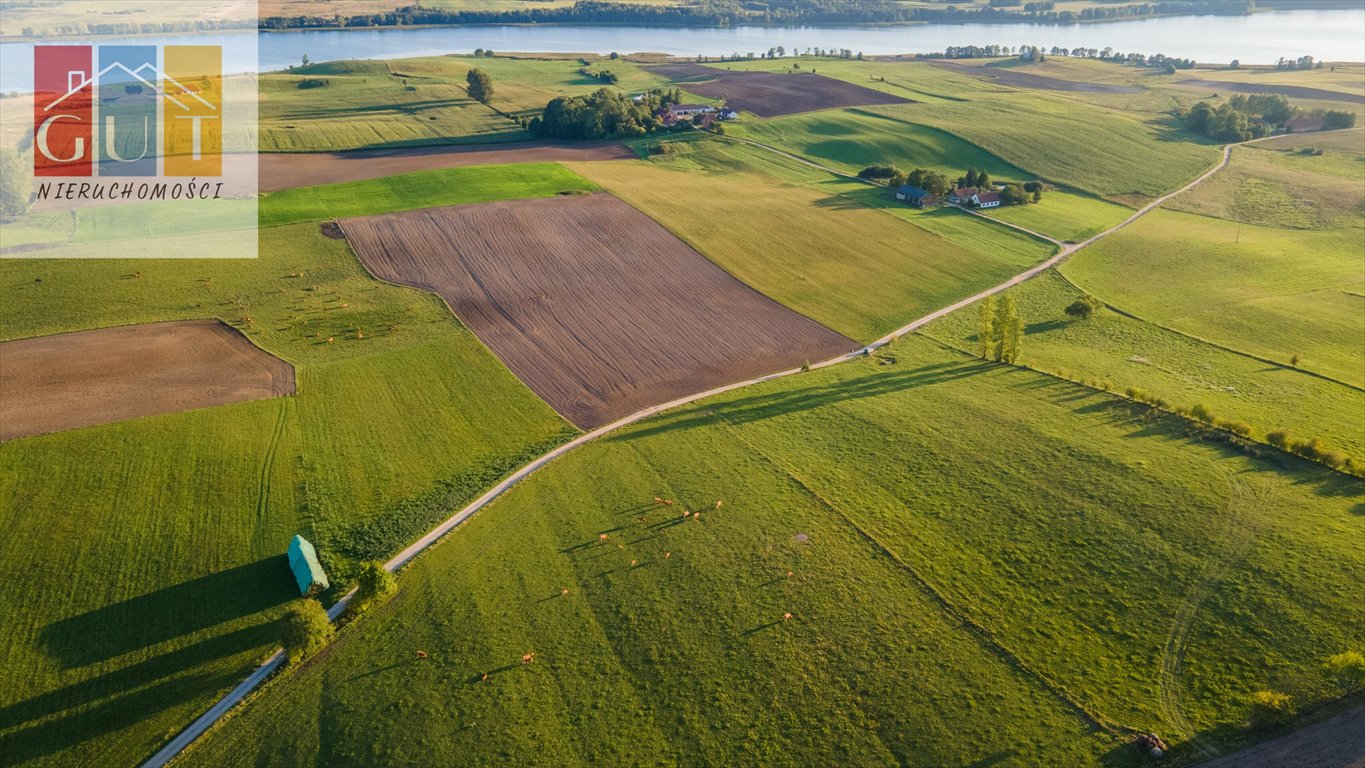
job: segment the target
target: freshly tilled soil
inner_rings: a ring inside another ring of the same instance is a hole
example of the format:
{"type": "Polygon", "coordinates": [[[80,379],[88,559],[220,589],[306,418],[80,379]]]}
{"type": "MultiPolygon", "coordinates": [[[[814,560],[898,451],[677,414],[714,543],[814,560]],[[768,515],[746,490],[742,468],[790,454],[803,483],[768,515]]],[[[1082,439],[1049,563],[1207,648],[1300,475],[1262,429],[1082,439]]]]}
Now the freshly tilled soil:
{"type": "Polygon", "coordinates": [[[342,220],[341,225],[364,265],[380,279],[433,291],[443,297],[457,315],[524,382],[569,421],[583,428],[595,428],[641,409],[718,386],[822,360],[856,348],[856,343],[752,290],[687,246],[650,218],[610,195],[597,194],[448,207],[342,220]]]}
{"type": "Polygon", "coordinates": [[[216,405],[287,395],[296,391],[293,366],[261,350],[232,328],[216,320],[189,320],[95,329],[0,343],[0,440],[10,439],[216,405]]]}

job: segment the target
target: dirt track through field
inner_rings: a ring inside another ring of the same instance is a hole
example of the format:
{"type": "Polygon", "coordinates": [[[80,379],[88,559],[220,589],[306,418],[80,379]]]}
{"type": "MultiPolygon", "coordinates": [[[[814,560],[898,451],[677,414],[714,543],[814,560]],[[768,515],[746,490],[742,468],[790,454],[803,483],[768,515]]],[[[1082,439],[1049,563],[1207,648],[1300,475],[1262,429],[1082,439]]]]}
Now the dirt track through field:
{"type": "Polygon", "coordinates": [[[769,373],[852,350],[857,344],[745,286],[634,208],[607,194],[597,194],[439,208],[344,220],[340,224],[364,264],[379,278],[441,294],[456,314],[524,382],[568,420],[583,428],[594,428],[637,410],[701,390],[769,373]]]}
{"type": "Polygon", "coordinates": [[[649,72],[670,78],[688,91],[708,98],[724,99],[730,108],[750,112],[763,117],[771,117],[832,108],[911,103],[908,99],[840,80],[812,73],[790,74],[728,70],[688,63],[677,63],[648,67],[649,72]]]}
{"type": "Polygon", "coordinates": [[[1002,84],[1022,88],[1068,92],[1081,92],[1111,94],[1141,93],[1142,88],[1131,86],[1073,81],[1056,78],[1000,67],[961,64],[942,60],[935,60],[930,62],[934,66],[953,72],[994,80],[1002,84]]]}
{"type": "Polygon", "coordinates": [[[0,440],[4,440],[203,407],[287,395],[296,391],[293,367],[253,345],[237,331],[216,320],[190,320],[96,329],[0,343],[0,440]]]}
{"type": "Polygon", "coordinates": [[[517,163],[633,159],[637,156],[626,146],[618,142],[526,142],[519,143],[467,146],[440,146],[311,153],[266,153],[259,156],[259,189],[264,193],[300,187],[370,179],[425,170],[468,166],[517,163]]]}
{"type": "Polygon", "coordinates": [[[1365,705],[1358,705],[1352,709],[1310,726],[1274,739],[1199,765],[1195,768],[1365,768],[1365,705]]]}

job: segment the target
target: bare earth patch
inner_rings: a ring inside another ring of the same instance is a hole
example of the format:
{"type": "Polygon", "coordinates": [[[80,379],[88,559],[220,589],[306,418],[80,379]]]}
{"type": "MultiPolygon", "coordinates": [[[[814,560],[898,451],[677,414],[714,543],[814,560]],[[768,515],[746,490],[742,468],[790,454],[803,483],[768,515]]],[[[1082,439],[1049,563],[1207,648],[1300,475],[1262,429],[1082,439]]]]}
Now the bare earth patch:
{"type": "Polygon", "coordinates": [[[825,109],[860,106],[912,103],[909,99],[813,73],[791,74],[724,70],[691,63],[675,63],[648,67],[649,71],[669,78],[689,91],[708,98],[725,99],[728,107],[766,117],[777,116],[825,109]]]}
{"type": "Polygon", "coordinates": [[[341,224],[362,262],[379,278],[428,290],[441,295],[460,319],[532,389],[567,419],[582,428],[594,428],[636,411],[706,389],[824,359],[856,348],[858,344],[752,290],[680,241],[653,220],[610,195],[590,195],[457,206],[343,220],[341,224]]]}
{"type": "Polygon", "coordinates": [[[293,366],[261,350],[232,328],[216,320],[190,320],[96,329],[0,343],[0,440],[4,440],[222,404],[282,396],[296,391],[293,366]]]}
{"type": "Polygon", "coordinates": [[[262,193],[300,187],[370,179],[424,170],[494,164],[635,159],[636,155],[620,142],[528,142],[515,144],[418,147],[330,152],[288,153],[268,153],[259,155],[259,186],[262,193]]]}

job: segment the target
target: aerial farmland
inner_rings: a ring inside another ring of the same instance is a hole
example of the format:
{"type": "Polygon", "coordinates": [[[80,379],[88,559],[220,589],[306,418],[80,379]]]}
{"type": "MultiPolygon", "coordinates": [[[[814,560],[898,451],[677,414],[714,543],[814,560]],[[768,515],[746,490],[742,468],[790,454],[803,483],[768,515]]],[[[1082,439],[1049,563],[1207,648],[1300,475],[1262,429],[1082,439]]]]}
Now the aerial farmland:
{"type": "MultiPolygon", "coordinates": [[[[583,4],[439,1],[400,22],[423,34],[529,16],[526,51],[457,46],[310,58],[258,74],[256,181],[254,229],[201,221],[218,245],[198,251],[187,224],[164,235],[118,223],[108,206],[40,205],[36,132],[8,121],[0,133],[0,579],[0,766],[810,765],[1001,766],[1349,766],[1365,761],[1365,131],[1365,63],[1245,57],[1247,64],[1018,45],[877,53],[805,47],[713,55],[603,49],[556,19],[583,4]],[[249,237],[255,258],[223,257],[249,237]],[[541,27],[567,36],[530,48],[541,27]]],[[[279,0],[260,19],[265,41],[392,34],[386,2],[279,0]]],[[[1044,14],[1119,6],[1063,0],[1026,10],[968,1],[957,11],[1062,24],[1044,14]]],[[[693,7],[640,0],[615,9],[647,20],[693,7]]],[[[42,27],[55,9],[5,8],[6,17],[42,27]]],[[[939,2],[887,4],[935,24],[939,2]]],[[[880,0],[844,0],[885,14],[880,0]]]]}

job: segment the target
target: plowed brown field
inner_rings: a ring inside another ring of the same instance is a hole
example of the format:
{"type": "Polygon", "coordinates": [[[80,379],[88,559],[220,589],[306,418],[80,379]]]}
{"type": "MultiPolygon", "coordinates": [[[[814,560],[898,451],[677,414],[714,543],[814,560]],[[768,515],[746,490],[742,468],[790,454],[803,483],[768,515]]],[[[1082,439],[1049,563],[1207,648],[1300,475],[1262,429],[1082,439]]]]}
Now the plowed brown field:
{"type": "Polygon", "coordinates": [[[15,438],[190,409],[292,394],[296,390],[293,366],[257,348],[235,330],[215,320],[192,320],[97,329],[0,343],[0,441],[15,438]]]}
{"type": "Polygon", "coordinates": [[[676,63],[648,67],[651,72],[670,78],[689,91],[708,98],[725,99],[728,107],[767,117],[834,108],[907,103],[911,100],[851,83],[811,73],[795,74],[724,70],[691,63],[676,63]]]}
{"type": "Polygon", "coordinates": [[[593,428],[644,408],[713,387],[823,359],[854,349],[857,344],[745,286],[638,211],[607,194],[436,208],[345,220],[340,224],[366,267],[383,279],[436,292],[512,371],[561,414],[580,427],[593,428]]]}

